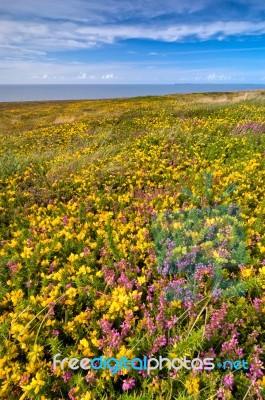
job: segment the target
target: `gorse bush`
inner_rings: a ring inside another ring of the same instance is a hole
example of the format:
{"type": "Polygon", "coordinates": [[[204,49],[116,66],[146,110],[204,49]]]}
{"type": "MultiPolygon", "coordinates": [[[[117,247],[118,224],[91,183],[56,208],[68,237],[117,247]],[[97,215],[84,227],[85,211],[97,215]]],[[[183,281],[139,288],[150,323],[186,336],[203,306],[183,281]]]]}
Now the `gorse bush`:
{"type": "Polygon", "coordinates": [[[265,264],[265,145],[263,131],[265,111],[264,98],[258,92],[244,101],[240,94],[210,95],[151,97],[132,99],[6,105],[2,107],[5,117],[0,136],[0,280],[0,397],[5,400],[56,399],[86,400],[175,399],[263,399],[265,392],[264,362],[265,264]],[[214,358],[214,370],[167,369],[166,365],[150,372],[123,369],[113,376],[108,369],[72,370],[66,362],[64,370],[53,366],[53,358],[59,352],[62,358],[124,357],[128,359],[148,357],[187,358],[214,358]],[[218,368],[226,360],[245,360],[249,366],[247,370],[218,368]],[[218,280],[214,277],[216,266],[220,266],[218,280]],[[214,287],[217,282],[228,282],[227,286],[214,287]]]}

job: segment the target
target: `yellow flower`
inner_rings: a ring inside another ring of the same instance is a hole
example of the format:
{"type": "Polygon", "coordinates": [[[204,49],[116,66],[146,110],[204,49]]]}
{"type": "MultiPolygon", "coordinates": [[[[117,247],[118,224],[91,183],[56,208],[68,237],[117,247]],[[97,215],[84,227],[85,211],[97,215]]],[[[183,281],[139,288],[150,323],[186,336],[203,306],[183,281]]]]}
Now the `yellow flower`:
{"type": "Polygon", "coordinates": [[[79,258],[79,255],[78,254],[74,254],[72,252],[68,258],[68,261],[73,262],[79,258]]]}
{"type": "Polygon", "coordinates": [[[146,282],[146,277],[144,276],[140,276],[142,277],[137,277],[138,283],[141,285],[146,282]]]}
{"type": "Polygon", "coordinates": [[[181,301],[172,301],[170,304],[174,307],[181,308],[181,303],[182,305],[181,301]]]}
{"type": "Polygon", "coordinates": [[[43,347],[37,344],[35,344],[34,343],[33,348],[31,352],[29,352],[29,359],[31,363],[35,363],[38,358],[43,354],[43,347]]]}
{"type": "Polygon", "coordinates": [[[20,254],[22,258],[28,259],[32,256],[33,250],[33,249],[28,247],[24,247],[23,252],[20,254]]]}
{"type": "Polygon", "coordinates": [[[82,312],[75,317],[74,320],[74,321],[84,325],[88,323],[88,312],[84,311],[85,312],[82,312]]]}
{"type": "Polygon", "coordinates": [[[91,340],[92,344],[96,347],[98,347],[100,344],[99,340],[96,338],[92,338],[91,340]]]}
{"type": "Polygon", "coordinates": [[[265,266],[263,266],[263,267],[259,269],[259,271],[261,275],[265,275],[265,266]]]}
{"type": "Polygon", "coordinates": [[[191,377],[187,379],[185,383],[185,386],[187,390],[188,394],[195,394],[199,393],[199,378],[193,377],[191,377]]]}
{"type": "Polygon", "coordinates": [[[36,377],[32,379],[31,383],[28,385],[22,386],[22,387],[25,391],[23,395],[21,396],[19,400],[23,400],[27,395],[28,397],[28,392],[30,392],[33,388],[35,394],[38,394],[40,389],[45,383],[46,382],[42,379],[41,378],[41,374],[42,373],[38,372],[36,373],[36,377]]]}
{"type": "Polygon", "coordinates": [[[265,246],[261,246],[263,245],[259,242],[257,246],[258,246],[261,254],[265,254],[265,246]]]}
{"type": "Polygon", "coordinates": [[[87,392],[83,395],[82,396],[80,400],[92,400],[93,399],[92,394],[91,392],[87,392]]]}
{"type": "Polygon", "coordinates": [[[9,245],[12,249],[13,248],[17,246],[18,242],[17,240],[13,239],[12,239],[9,245]]]}
{"type": "Polygon", "coordinates": [[[15,307],[17,305],[19,301],[24,295],[23,291],[20,289],[17,290],[14,290],[10,293],[7,294],[6,297],[8,300],[10,299],[15,307]]]}
{"type": "Polygon", "coordinates": [[[88,348],[89,347],[89,343],[88,343],[87,339],[83,338],[85,339],[81,339],[80,342],[80,343],[83,347],[88,348]]]}
{"type": "Polygon", "coordinates": [[[174,222],[173,225],[174,229],[177,229],[181,227],[182,226],[181,222],[174,222]]]}
{"type": "Polygon", "coordinates": [[[61,243],[59,242],[58,241],[55,247],[55,250],[58,251],[60,251],[62,248],[63,247],[61,243]]]}
{"type": "Polygon", "coordinates": [[[258,380],[257,382],[259,385],[260,386],[263,388],[265,387],[265,375],[263,375],[262,379],[258,380]]]}
{"type": "Polygon", "coordinates": [[[131,349],[127,349],[124,345],[122,345],[119,351],[116,356],[116,358],[119,358],[117,359],[124,357],[122,356],[126,356],[129,359],[133,359],[135,357],[132,350],[131,349]]]}
{"type": "Polygon", "coordinates": [[[253,272],[253,269],[251,268],[242,268],[241,273],[244,278],[247,278],[251,276],[253,272]]]}

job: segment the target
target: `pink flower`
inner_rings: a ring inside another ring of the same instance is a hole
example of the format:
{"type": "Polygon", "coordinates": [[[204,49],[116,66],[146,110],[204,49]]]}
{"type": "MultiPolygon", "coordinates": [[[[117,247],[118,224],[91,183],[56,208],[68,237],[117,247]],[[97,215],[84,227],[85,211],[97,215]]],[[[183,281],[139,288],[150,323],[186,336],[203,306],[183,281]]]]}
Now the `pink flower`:
{"type": "Polygon", "coordinates": [[[62,377],[64,381],[65,384],[68,380],[70,380],[70,379],[72,375],[70,371],[67,371],[62,377]]]}
{"type": "Polygon", "coordinates": [[[63,225],[66,226],[69,222],[69,218],[66,216],[64,216],[63,219],[63,225]]]}
{"type": "Polygon", "coordinates": [[[226,400],[226,398],[225,393],[223,389],[218,389],[216,394],[218,399],[222,400],[226,400]]]}
{"type": "Polygon", "coordinates": [[[127,380],[123,380],[122,388],[124,391],[132,389],[135,385],[135,380],[132,378],[131,378],[127,380]]]}
{"type": "Polygon", "coordinates": [[[16,273],[16,272],[18,268],[18,265],[12,261],[10,261],[6,264],[9,268],[12,276],[13,275],[16,273]]]}
{"type": "Polygon", "coordinates": [[[28,380],[28,377],[25,375],[24,374],[21,378],[20,383],[20,385],[24,385],[28,380]]]}
{"type": "Polygon", "coordinates": [[[230,373],[226,375],[223,380],[223,384],[227,389],[232,390],[233,388],[234,377],[232,373],[230,373]]]}
{"type": "Polygon", "coordinates": [[[75,388],[71,388],[69,392],[68,391],[68,395],[70,399],[71,400],[76,400],[75,395],[74,397],[75,388]]]}
{"type": "Polygon", "coordinates": [[[94,383],[96,380],[95,373],[93,372],[89,372],[85,377],[86,382],[90,383],[94,383]]]}

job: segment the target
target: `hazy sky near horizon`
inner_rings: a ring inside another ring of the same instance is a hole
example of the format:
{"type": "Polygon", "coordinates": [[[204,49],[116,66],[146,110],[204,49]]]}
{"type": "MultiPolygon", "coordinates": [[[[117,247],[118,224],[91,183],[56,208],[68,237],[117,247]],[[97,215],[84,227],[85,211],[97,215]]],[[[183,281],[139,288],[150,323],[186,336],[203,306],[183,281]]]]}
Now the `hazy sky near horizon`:
{"type": "Polygon", "coordinates": [[[210,0],[60,0],[0,0],[0,84],[17,83],[153,83],[260,83],[265,84],[265,0],[234,0],[230,1],[210,0]]]}

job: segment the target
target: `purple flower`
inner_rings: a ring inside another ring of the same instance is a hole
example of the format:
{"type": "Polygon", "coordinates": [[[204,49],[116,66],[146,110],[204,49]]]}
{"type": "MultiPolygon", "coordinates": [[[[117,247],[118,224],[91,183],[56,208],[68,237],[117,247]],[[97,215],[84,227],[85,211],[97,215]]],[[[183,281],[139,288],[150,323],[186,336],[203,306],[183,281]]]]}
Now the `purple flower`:
{"type": "Polygon", "coordinates": [[[222,400],[226,400],[226,398],[225,393],[223,389],[218,389],[216,395],[218,399],[222,400]]]}
{"type": "Polygon", "coordinates": [[[224,378],[222,382],[225,387],[226,388],[232,391],[233,387],[234,377],[232,373],[227,374],[224,378]]]}
{"type": "Polygon", "coordinates": [[[262,300],[261,300],[257,298],[256,297],[253,301],[254,306],[256,310],[257,310],[260,315],[261,312],[262,300]]]}
{"type": "Polygon", "coordinates": [[[165,335],[163,335],[161,336],[156,338],[154,342],[153,347],[151,350],[148,355],[149,357],[156,353],[160,350],[160,348],[166,345],[167,344],[167,340],[165,335]]]}
{"type": "Polygon", "coordinates": [[[248,121],[238,125],[234,128],[233,132],[237,134],[243,134],[249,131],[250,131],[254,134],[258,134],[263,133],[265,132],[265,126],[264,122],[248,121]]]}
{"type": "Polygon", "coordinates": [[[84,257],[87,256],[87,255],[89,252],[90,251],[88,247],[87,246],[83,249],[83,253],[84,257]]]}
{"type": "Polygon", "coordinates": [[[74,396],[75,388],[71,388],[69,392],[68,391],[68,395],[70,399],[71,400],[76,400],[76,397],[74,396]]]}
{"type": "Polygon", "coordinates": [[[167,329],[172,329],[175,324],[177,324],[178,320],[178,319],[174,314],[169,321],[166,321],[167,327],[167,329]]]}
{"type": "Polygon", "coordinates": [[[250,368],[248,373],[246,373],[246,376],[250,377],[251,382],[254,384],[255,384],[257,380],[263,377],[263,372],[262,370],[264,366],[262,361],[259,359],[259,355],[262,354],[262,349],[257,346],[255,346],[254,349],[253,360],[251,364],[250,363],[250,368]]]}
{"type": "Polygon", "coordinates": [[[64,216],[63,219],[63,225],[66,226],[69,222],[69,218],[66,216],[64,216]]]}
{"type": "Polygon", "coordinates": [[[93,372],[89,372],[85,377],[86,382],[90,383],[94,383],[96,379],[95,377],[95,373],[92,371],[93,372]]]}
{"type": "Polygon", "coordinates": [[[233,337],[229,340],[227,341],[222,344],[222,349],[221,354],[224,355],[229,355],[234,354],[236,353],[240,358],[243,354],[243,352],[242,348],[239,348],[238,345],[238,340],[236,336],[238,336],[238,332],[234,332],[233,337]]]}
{"type": "Polygon", "coordinates": [[[131,378],[127,380],[123,380],[122,388],[124,391],[132,389],[135,385],[135,380],[132,378],[131,378]]]}
{"type": "Polygon", "coordinates": [[[53,302],[51,302],[47,305],[49,306],[49,310],[47,316],[50,316],[55,315],[55,310],[54,312],[55,303],[53,302]]]}
{"type": "Polygon", "coordinates": [[[68,383],[66,382],[71,379],[72,375],[70,371],[68,371],[63,375],[62,376],[62,377],[64,381],[64,383],[68,383]]]}
{"type": "Polygon", "coordinates": [[[12,276],[13,275],[16,273],[16,272],[18,268],[18,265],[12,261],[10,261],[6,264],[9,268],[12,276]]]}
{"type": "Polygon", "coordinates": [[[201,352],[200,355],[201,357],[208,358],[206,357],[211,358],[216,358],[216,354],[213,348],[211,348],[205,353],[206,352],[201,352]]]}
{"type": "Polygon", "coordinates": [[[228,305],[224,302],[221,307],[221,309],[213,311],[210,323],[205,326],[205,335],[208,340],[213,336],[218,333],[219,329],[222,329],[224,320],[227,314],[228,305]]]}

